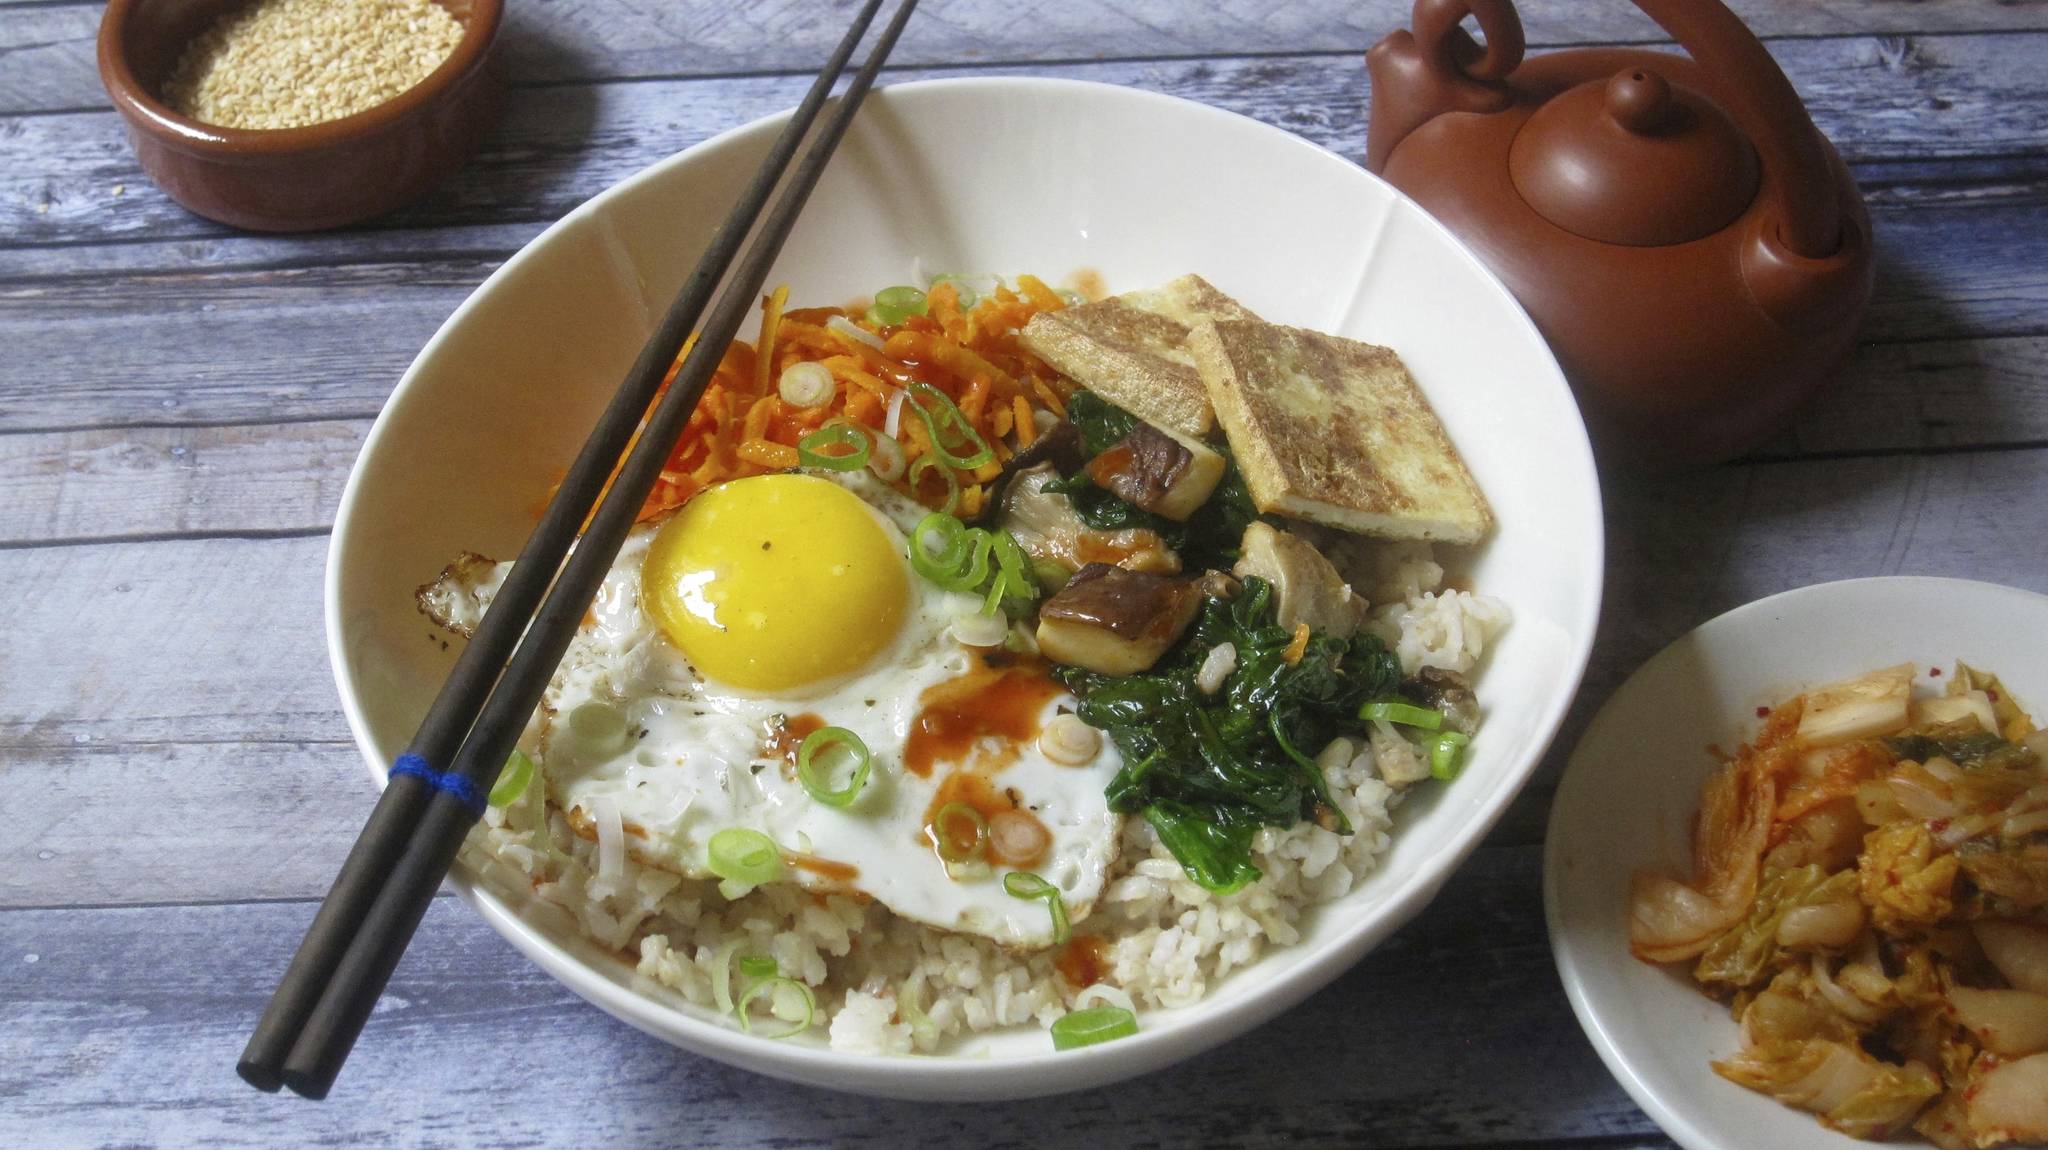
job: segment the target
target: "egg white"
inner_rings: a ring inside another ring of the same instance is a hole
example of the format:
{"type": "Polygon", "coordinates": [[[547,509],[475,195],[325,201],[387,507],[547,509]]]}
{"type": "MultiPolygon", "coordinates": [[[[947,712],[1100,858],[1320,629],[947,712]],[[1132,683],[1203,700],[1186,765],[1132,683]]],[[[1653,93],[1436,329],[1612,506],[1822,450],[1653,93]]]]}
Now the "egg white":
{"type": "MultiPolygon", "coordinates": [[[[912,598],[894,642],[862,670],[799,692],[754,693],[707,681],[667,638],[640,603],[641,567],[658,524],[646,524],[629,535],[548,689],[531,751],[543,769],[551,799],[583,834],[615,810],[633,858],[690,877],[707,877],[707,842],[718,830],[740,826],[764,832],[786,851],[857,868],[852,877],[785,866],[783,879],[817,891],[857,891],[911,920],[1025,949],[1052,943],[1052,922],[1045,902],[1012,898],[1002,888],[1002,867],[978,880],[952,878],[927,839],[923,822],[937,790],[956,764],[941,762],[925,777],[905,769],[903,753],[926,690],[970,671],[973,655],[948,630],[954,619],[978,610],[978,597],[941,590],[905,567],[912,598]],[[765,743],[783,718],[810,713],[858,735],[874,755],[870,782],[849,809],[836,809],[810,798],[782,757],[768,758],[765,743]],[[625,719],[616,739],[584,737],[568,717],[592,703],[610,708],[625,719]]],[[[1055,764],[1030,740],[998,771],[980,767],[992,785],[1013,795],[1051,833],[1051,849],[1035,871],[1057,886],[1076,922],[1098,901],[1117,850],[1122,818],[1108,809],[1103,789],[1122,764],[1107,738],[1094,759],[1079,766],[1055,764]]],[[[467,632],[510,567],[464,558],[422,595],[422,605],[442,623],[467,632]]],[[[917,505],[863,474],[830,476],[866,501],[901,556],[907,529],[924,513],[917,505]]],[[[1076,705],[1073,695],[1060,690],[1042,704],[1040,725],[1076,705]]]]}

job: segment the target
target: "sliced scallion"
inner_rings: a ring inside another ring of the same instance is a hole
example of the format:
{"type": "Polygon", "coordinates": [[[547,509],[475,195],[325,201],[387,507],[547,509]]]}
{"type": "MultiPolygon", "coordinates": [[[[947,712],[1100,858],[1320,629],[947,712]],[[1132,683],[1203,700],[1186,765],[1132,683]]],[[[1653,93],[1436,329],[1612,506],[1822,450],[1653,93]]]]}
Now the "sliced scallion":
{"type": "Polygon", "coordinates": [[[623,748],[627,739],[627,721],[625,715],[617,709],[605,703],[592,701],[579,705],[568,713],[568,726],[577,743],[583,748],[595,754],[608,756],[623,748]]]}
{"type": "Polygon", "coordinates": [[[997,575],[984,602],[982,610],[984,615],[994,615],[1006,599],[1015,598],[1028,602],[1037,599],[1038,586],[1022,548],[1007,531],[997,530],[991,533],[992,551],[997,567],[997,575]]]}
{"type": "Polygon", "coordinates": [[[1366,703],[1359,712],[1360,718],[1369,721],[1382,721],[1429,730],[1438,730],[1443,724],[1443,713],[1434,709],[1394,700],[1381,700],[1366,703]]]}
{"type": "Polygon", "coordinates": [[[950,516],[957,509],[960,496],[960,483],[950,468],[944,466],[932,455],[924,455],[910,462],[905,474],[910,490],[914,493],[919,489],[924,475],[931,472],[937,472],[946,485],[946,496],[939,513],[950,516]]]}
{"type": "Polygon", "coordinates": [[[491,806],[505,808],[524,795],[534,776],[535,767],[532,759],[521,751],[514,749],[488,795],[488,801],[491,806]]]}
{"type": "Polygon", "coordinates": [[[1014,871],[1004,876],[1003,886],[1006,893],[1015,898],[1027,900],[1044,900],[1048,903],[1053,927],[1053,944],[1062,945],[1068,941],[1070,930],[1068,913],[1060,892],[1056,886],[1037,874],[1021,871],[1014,871]]]}
{"type": "Polygon", "coordinates": [[[871,452],[871,443],[867,432],[844,420],[833,420],[802,438],[798,444],[798,458],[801,465],[837,471],[855,471],[867,465],[871,452]]]}
{"type": "Polygon", "coordinates": [[[747,940],[743,937],[732,937],[722,944],[714,954],[711,973],[712,988],[714,1003],[721,1013],[730,1012],[735,1008],[730,986],[732,960],[737,951],[747,940]]]}
{"type": "Polygon", "coordinates": [[[836,391],[836,382],[830,371],[820,363],[806,361],[793,364],[784,370],[778,379],[778,395],[785,402],[800,409],[812,409],[824,406],[831,401],[836,391]]]}
{"type": "Polygon", "coordinates": [[[798,779],[811,798],[828,806],[841,809],[849,807],[859,797],[871,774],[871,753],[857,733],[842,727],[825,727],[808,734],[799,746],[797,764],[798,779]],[[836,788],[829,783],[828,776],[837,774],[844,767],[846,782],[836,788]]]}
{"type": "Polygon", "coordinates": [[[908,402],[924,421],[930,434],[935,454],[946,464],[956,469],[972,471],[994,461],[993,450],[951,398],[934,386],[921,381],[914,381],[908,387],[908,402]]]}
{"type": "Polygon", "coordinates": [[[742,976],[748,979],[772,978],[779,974],[779,967],[775,958],[765,955],[750,955],[738,959],[738,969],[742,976]]]}
{"type": "Polygon", "coordinates": [[[935,512],[922,519],[910,535],[908,553],[913,568],[930,581],[947,590],[964,592],[976,590],[988,576],[994,541],[986,530],[967,527],[957,519],[942,512],[935,512]]]}
{"type": "Polygon", "coordinates": [[[773,881],[780,876],[782,869],[780,852],[774,841],[762,832],[745,828],[725,828],[713,834],[708,843],[708,869],[723,880],[719,891],[729,899],[739,898],[756,886],[773,881]]]}
{"type": "Polygon", "coordinates": [[[908,551],[911,564],[919,574],[935,581],[950,574],[965,564],[971,550],[971,539],[965,526],[960,520],[943,512],[934,512],[921,519],[910,534],[908,551]]]}
{"type": "Polygon", "coordinates": [[[763,995],[770,995],[771,1014],[791,1025],[778,1033],[764,1033],[762,1037],[779,1039],[791,1037],[808,1029],[815,1018],[816,1002],[811,990],[804,983],[788,977],[774,976],[756,982],[742,994],[735,1007],[741,1030],[753,1033],[749,1009],[752,1002],[763,995]],[[801,1003],[801,1014],[791,1019],[783,1008],[788,1000],[801,1003]]]}
{"type": "Polygon", "coordinates": [[[1469,737],[1459,730],[1441,731],[1428,740],[1431,776],[1438,780],[1448,782],[1456,778],[1462,768],[1463,750],[1469,742],[1469,737]]]}
{"type": "Polygon", "coordinates": [[[952,802],[941,807],[933,816],[931,831],[936,849],[942,859],[949,864],[964,863],[981,855],[985,849],[989,833],[986,819],[979,810],[963,802],[952,802]]]}
{"type": "Polygon", "coordinates": [[[1136,1017],[1132,1012],[1119,1007],[1102,1006],[1069,1012],[1053,1023],[1050,1029],[1055,1050],[1062,1051],[1099,1044],[1138,1033],[1136,1017]]]}
{"type": "Polygon", "coordinates": [[[928,301],[925,292],[912,286],[899,285],[885,288],[877,292],[867,318],[873,322],[887,326],[893,326],[901,324],[911,317],[925,315],[928,308],[928,301]]]}

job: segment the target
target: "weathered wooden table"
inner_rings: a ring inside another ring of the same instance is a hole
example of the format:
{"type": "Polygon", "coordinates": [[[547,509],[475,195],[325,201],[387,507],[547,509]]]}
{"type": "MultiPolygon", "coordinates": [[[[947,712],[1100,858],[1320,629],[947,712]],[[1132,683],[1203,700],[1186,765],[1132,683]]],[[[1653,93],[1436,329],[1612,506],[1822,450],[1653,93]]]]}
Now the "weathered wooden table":
{"type": "MultiPolygon", "coordinates": [[[[1671,482],[1611,480],[1607,618],[1579,706],[1536,782],[1430,911],[1333,986],[1278,1022],[1174,1070],[1101,1092],[1008,1106],[953,1107],[876,1102],[779,1084],[669,1049],[588,1008],[520,958],[454,899],[437,902],[330,1103],[257,1095],[233,1077],[233,1057],[371,801],[327,673],[320,609],[326,533],[359,440],[404,366],[443,318],[497,263],[577,202],[659,157],[794,102],[851,2],[738,4],[701,0],[515,0],[500,59],[515,86],[506,117],[474,165],[420,205],[365,228],[293,239],[239,235],[181,212],[138,171],[91,68],[98,4],[73,0],[0,0],[0,678],[0,1143],[8,1146],[663,1143],[734,1146],[1342,1143],[1381,1146],[1669,1146],[1608,1077],[1569,1014],[1546,948],[1537,877],[1545,811],[1567,751],[1598,703],[1642,658],[1695,624],[1742,601],[1808,583],[1887,573],[1947,574],[2048,589],[2048,6],[2038,0],[1747,0],[1740,4],[1856,170],[1872,206],[1882,265],[1866,339],[1846,377],[1784,437],[1745,461],[1671,482]]],[[[997,71],[1085,77],[1175,93],[1258,116],[1354,158],[1365,149],[1363,47],[1407,18],[1400,0],[926,0],[890,77],[997,71]]],[[[1657,31],[1618,0],[1526,0],[1532,45],[1657,39],[1657,31]]]]}

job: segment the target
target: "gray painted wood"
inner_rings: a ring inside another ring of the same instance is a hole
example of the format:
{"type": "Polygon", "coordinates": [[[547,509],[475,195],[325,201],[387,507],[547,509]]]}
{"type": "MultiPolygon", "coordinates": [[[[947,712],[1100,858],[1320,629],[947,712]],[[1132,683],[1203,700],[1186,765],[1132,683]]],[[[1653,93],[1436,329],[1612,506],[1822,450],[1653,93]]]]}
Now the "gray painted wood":
{"type": "MultiPolygon", "coordinates": [[[[305,533],[326,530],[369,422],[367,416],[256,424],[143,426],[0,434],[0,544],[63,540],[83,542],[212,533],[305,533]]],[[[1859,452],[2048,443],[2048,335],[1865,345],[1786,436],[1760,449],[1762,455],[1859,452]]],[[[115,418],[277,416],[328,410],[374,412],[401,366],[380,374],[351,366],[336,390],[318,389],[288,397],[258,390],[285,366],[253,359],[226,379],[204,379],[204,390],[179,386],[162,400],[162,384],[126,373],[102,347],[96,353],[122,394],[96,401],[97,409],[115,418]]],[[[315,301],[271,322],[298,332],[300,352],[326,338],[334,354],[307,356],[317,364],[350,359],[351,341],[363,361],[403,360],[417,344],[402,342],[432,318],[394,315],[365,332],[356,317],[331,318],[315,301]]],[[[63,419],[87,387],[80,379],[23,419],[63,419]]],[[[133,311],[113,317],[123,325],[165,318],[166,312],[133,311]]],[[[158,363],[153,370],[175,376],[175,365],[158,363]]],[[[218,360],[195,368],[212,372],[218,360]]]]}
{"type": "MultiPolygon", "coordinates": [[[[627,174],[727,127],[775,112],[795,103],[807,81],[797,75],[533,87],[512,92],[504,120],[473,164],[425,200],[391,218],[385,226],[430,227],[511,219],[550,220],[627,174]]],[[[2048,33],[1910,38],[1848,37],[1779,41],[1772,47],[1821,125],[1851,159],[1908,155],[1923,159],[2032,151],[2042,134],[2032,72],[2048,33]]],[[[19,244],[220,235],[224,229],[188,215],[144,181],[125,142],[117,116],[109,111],[16,118],[0,136],[0,234],[19,244]]],[[[1030,67],[1030,72],[1130,85],[1215,104],[1278,125],[1351,157],[1364,154],[1367,89],[1362,57],[1346,54],[1080,63],[1030,67]]],[[[889,73],[892,81],[962,74],[962,69],[911,68],[889,73]]]]}
{"type": "MultiPolygon", "coordinates": [[[[0,246],[0,286],[29,286],[21,281],[49,282],[98,276],[313,268],[361,263],[498,261],[538,234],[552,219],[511,221],[487,220],[421,228],[374,224],[332,232],[281,236],[230,232],[186,238],[72,246],[0,246]]],[[[1875,214],[1875,229],[1882,244],[1908,228],[1935,247],[1965,245],[1982,260],[1997,260],[2007,245],[2032,241],[2022,227],[2048,200],[2048,157],[2023,153],[1924,159],[1868,156],[1854,165],[1860,185],[1875,214]],[[1954,213],[1965,208],[1986,213],[1965,227],[1954,213]]],[[[1980,307],[1992,297],[1958,273],[1941,284],[1956,295],[1950,306],[1980,307]]],[[[1880,293],[1893,287],[1888,274],[1879,284],[1880,293]]]]}
{"type": "Polygon", "coordinates": [[[224,532],[318,532],[330,527],[340,494],[368,426],[364,421],[320,421],[303,423],[188,427],[143,427],[0,436],[0,543],[224,532]]]}
{"type": "MultiPolygon", "coordinates": [[[[1356,53],[1409,19],[1408,0],[1301,0],[1184,5],[1162,0],[927,0],[893,57],[901,65],[1024,63],[1101,57],[1197,57],[1236,53],[1356,53]]],[[[499,48],[499,66],[516,83],[538,83],[816,69],[853,10],[853,3],[736,5],[720,0],[611,4],[595,0],[512,5],[499,48]]],[[[0,25],[0,114],[100,106],[105,100],[93,63],[99,4],[44,4],[19,6],[0,25]]],[[[1936,33],[2048,28],[2048,15],[2038,3],[1985,4],[1978,0],[1878,0],[1874,2],[1741,0],[1733,5],[1762,36],[1936,33]]],[[[1655,27],[1620,0],[1544,0],[1524,5],[1523,20],[1532,46],[1664,39],[1655,27]]]]}
{"type": "Polygon", "coordinates": [[[1174,1069],[1122,1085],[1050,1101],[968,1106],[876,1102],[771,1082],[668,1048],[586,1006],[525,961],[453,898],[437,900],[328,1103],[256,1094],[235,1079],[231,1067],[273,977],[312,911],[310,903],[0,912],[0,1141],[55,1149],[118,1144],[244,1146],[376,1144],[394,1137],[414,1146],[671,1145],[731,1146],[1356,1145],[1415,1147],[1620,1138],[1632,1146],[1655,1136],[1578,1035],[1551,966],[1540,909],[1537,850],[1487,851],[1456,877],[1436,907],[1309,1002],[1250,1035],[1174,1069]]]}
{"type": "MultiPolygon", "coordinates": [[[[121,244],[81,249],[22,249],[0,253],[0,342],[42,370],[0,379],[0,491],[38,496],[49,488],[56,453],[82,452],[101,461],[118,445],[138,481],[193,479],[191,458],[160,457],[153,477],[137,449],[145,443],[171,447],[164,436],[93,435],[9,444],[6,432],[40,429],[298,421],[353,422],[373,416],[412,357],[446,315],[538,225],[495,225],[436,232],[358,232],[309,241],[282,239],[121,244]],[[407,245],[431,239],[436,250],[407,254],[407,245]]],[[[1975,182],[1948,186],[1949,198],[1874,209],[1881,269],[1863,346],[1835,386],[1806,413],[1784,451],[1844,451],[1963,447],[2048,441],[2041,315],[2048,293],[2048,232],[2036,225],[2048,195],[1979,200],[1975,182]]],[[[86,477],[75,477],[65,507],[0,503],[0,541],[45,528],[61,538],[120,534],[149,527],[92,522],[166,507],[153,492],[130,504],[101,501],[86,477]]],[[[189,448],[232,443],[286,468],[295,454],[346,466],[346,457],[328,452],[335,429],[286,429],[196,435],[189,448]]],[[[258,517],[212,523],[212,530],[296,528],[310,524],[287,498],[276,505],[241,503],[258,517]]]]}
{"type": "MultiPolygon", "coordinates": [[[[0,666],[0,739],[12,774],[31,768],[21,757],[29,749],[90,744],[190,742],[275,742],[344,737],[322,643],[321,584],[326,548],[324,535],[283,539],[227,538],[0,550],[0,586],[6,602],[34,604],[39,625],[13,633],[0,666]]],[[[21,802],[11,788],[0,788],[0,804],[21,802]]]]}

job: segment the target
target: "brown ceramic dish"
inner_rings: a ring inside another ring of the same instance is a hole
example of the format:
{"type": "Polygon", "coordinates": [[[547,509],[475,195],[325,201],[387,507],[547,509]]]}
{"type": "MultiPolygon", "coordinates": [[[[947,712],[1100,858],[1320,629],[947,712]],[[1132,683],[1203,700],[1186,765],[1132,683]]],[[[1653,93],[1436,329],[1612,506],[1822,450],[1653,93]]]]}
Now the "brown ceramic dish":
{"type": "Polygon", "coordinates": [[[341,226],[395,209],[437,184],[470,157],[497,111],[502,88],[485,64],[502,19],[503,0],[437,0],[464,25],[465,32],[447,60],[415,86],[387,102],[351,116],[301,128],[270,130],[230,129],[198,122],[174,112],[158,95],[185,47],[218,17],[248,0],[111,0],[101,21],[97,64],[104,85],[127,125],[129,137],[142,167],[171,197],[193,212],[231,225],[260,231],[302,231],[341,226]]]}

